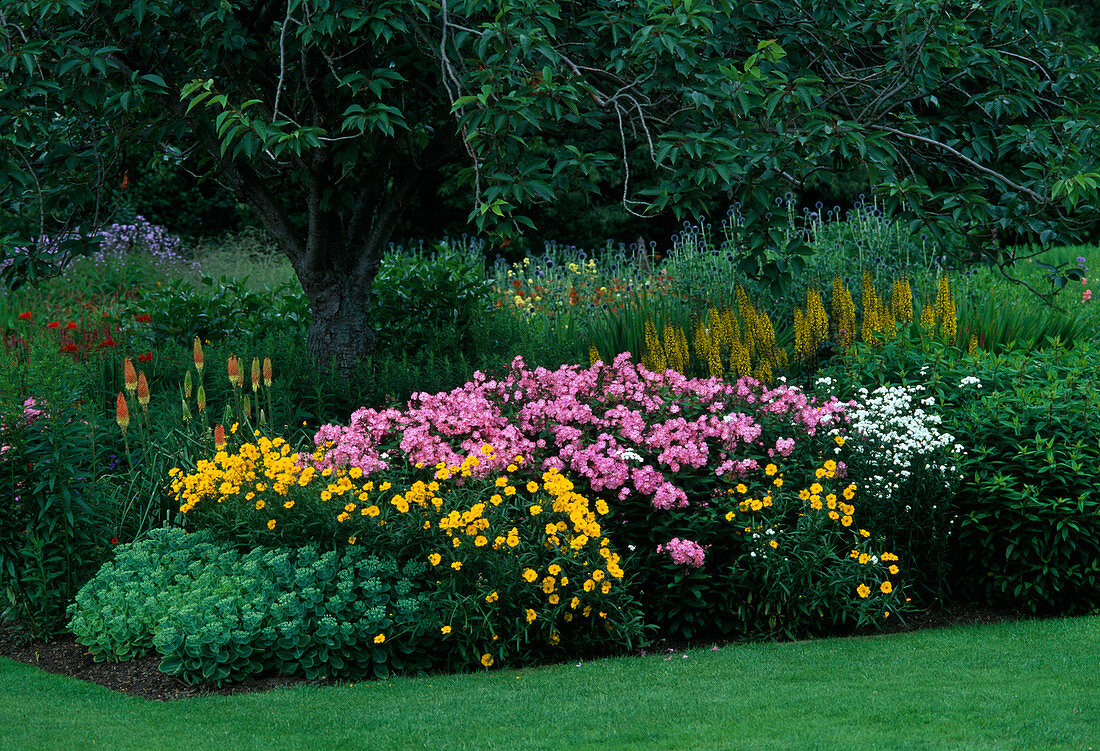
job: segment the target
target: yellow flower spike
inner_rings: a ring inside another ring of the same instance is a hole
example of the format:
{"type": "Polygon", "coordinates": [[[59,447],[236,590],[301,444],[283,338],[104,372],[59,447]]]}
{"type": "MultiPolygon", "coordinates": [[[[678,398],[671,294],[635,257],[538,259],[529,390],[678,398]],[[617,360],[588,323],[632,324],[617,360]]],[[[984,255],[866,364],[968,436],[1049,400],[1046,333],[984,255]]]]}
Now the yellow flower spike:
{"type": "Polygon", "coordinates": [[[252,391],[256,393],[259,389],[261,380],[261,367],[258,357],[254,357],[251,368],[251,381],[252,391]]]}
{"type": "Polygon", "coordinates": [[[272,384],[272,363],[270,357],[265,357],[262,367],[262,375],[263,383],[266,388],[270,388],[272,384]]]}
{"type": "Polygon", "coordinates": [[[204,366],[204,356],[201,341],[197,335],[194,340],[193,349],[193,356],[195,367],[201,378],[202,373],[204,366]]]}

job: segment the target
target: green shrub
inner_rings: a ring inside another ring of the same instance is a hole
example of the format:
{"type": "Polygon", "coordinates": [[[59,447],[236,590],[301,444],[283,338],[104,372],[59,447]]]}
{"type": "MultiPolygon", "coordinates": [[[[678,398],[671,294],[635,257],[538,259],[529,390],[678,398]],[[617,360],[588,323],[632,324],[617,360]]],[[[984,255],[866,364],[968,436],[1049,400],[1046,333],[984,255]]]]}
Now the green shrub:
{"type": "Polygon", "coordinates": [[[308,677],[384,677],[393,672],[417,671],[429,667],[433,645],[443,638],[426,608],[422,562],[399,566],[359,548],[321,552],[313,545],[298,549],[257,548],[243,555],[201,533],[190,535],[178,529],[160,529],[141,542],[124,545],[79,594],[71,610],[70,629],[98,660],[127,660],[155,650],[164,658],[160,669],[189,683],[238,681],[267,671],[308,677]]]}
{"type": "Polygon", "coordinates": [[[92,500],[93,458],[96,450],[83,414],[61,403],[28,398],[20,411],[11,409],[5,395],[5,410],[0,416],[0,438],[3,470],[0,476],[0,595],[3,599],[0,615],[17,620],[34,635],[50,637],[62,630],[65,609],[99,561],[101,548],[106,544],[100,519],[92,500]]]}
{"type": "Polygon", "coordinates": [[[924,383],[942,405],[943,425],[967,451],[959,456],[960,482],[952,502],[955,519],[947,587],[954,598],[967,602],[1047,613],[1087,612],[1100,605],[1100,442],[1100,398],[1096,377],[1100,352],[1094,344],[1081,342],[1072,351],[1057,346],[1035,352],[1008,351],[1000,355],[977,351],[971,356],[926,339],[919,345],[900,342],[871,350],[861,348],[839,376],[855,383],[924,383]]]}
{"type": "Polygon", "coordinates": [[[435,247],[433,253],[393,251],[384,257],[373,286],[371,319],[377,332],[379,350],[395,349],[412,355],[424,349],[442,351],[455,350],[469,354],[477,350],[479,344],[469,336],[473,323],[491,308],[491,284],[486,275],[483,260],[468,249],[454,247],[445,243],[435,247]]]}

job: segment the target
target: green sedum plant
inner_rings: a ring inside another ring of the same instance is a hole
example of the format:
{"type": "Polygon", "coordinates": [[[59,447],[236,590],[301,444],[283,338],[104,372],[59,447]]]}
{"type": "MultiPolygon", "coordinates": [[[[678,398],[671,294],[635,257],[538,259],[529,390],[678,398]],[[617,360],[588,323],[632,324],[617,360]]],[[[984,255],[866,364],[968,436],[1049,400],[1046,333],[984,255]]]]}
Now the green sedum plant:
{"type": "Polygon", "coordinates": [[[120,546],[115,557],[81,591],[71,609],[70,629],[98,660],[128,660],[154,651],[164,657],[160,669],[189,683],[210,682],[219,685],[267,672],[316,678],[341,676],[368,677],[427,668],[431,662],[431,644],[441,638],[437,626],[431,634],[423,582],[424,563],[400,565],[359,548],[322,552],[314,545],[296,549],[258,547],[244,554],[204,533],[189,534],[177,528],[162,528],[138,543],[120,546]]]}

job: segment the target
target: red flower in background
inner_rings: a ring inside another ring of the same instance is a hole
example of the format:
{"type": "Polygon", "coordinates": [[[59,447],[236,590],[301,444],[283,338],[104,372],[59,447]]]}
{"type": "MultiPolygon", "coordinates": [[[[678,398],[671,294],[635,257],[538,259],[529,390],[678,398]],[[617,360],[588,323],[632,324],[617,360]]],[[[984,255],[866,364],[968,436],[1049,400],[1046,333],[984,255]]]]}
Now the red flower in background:
{"type": "Polygon", "coordinates": [[[139,362],[147,362],[151,361],[153,356],[151,352],[147,352],[137,356],[136,361],[139,362]]]}
{"type": "Polygon", "coordinates": [[[46,328],[51,329],[55,329],[60,327],[60,323],[57,321],[52,321],[52,322],[47,323],[46,328]]]}
{"type": "Polygon", "coordinates": [[[101,348],[105,347],[109,347],[116,346],[116,343],[111,336],[107,336],[107,337],[100,341],[99,345],[101,348]]]}
{"type": "Polygon", "coordinates": [[[72,353],[74,354],[78,352],[78,348],[76,344],[71,341],[60,348],[60,352],[65,353],[72,353]]]}
{"type": "Polygon", "coordinates": [[[66,324],[65,329],[76,329],[78,326],[78,324],[74,322],[70,322],[66,324]]]}
{"type": "Polygon", "coordinates": [[[33,316],[31,311],[26,311],[21,314],[18,317],[19,320],[31,320],[33,316]]]}
{"type": "Polygon", "coordinates": [[[139,323],[147,323],[151,322],[151,316],[148,314],[143,314],[135,317],[135,321],[139,323]]]}

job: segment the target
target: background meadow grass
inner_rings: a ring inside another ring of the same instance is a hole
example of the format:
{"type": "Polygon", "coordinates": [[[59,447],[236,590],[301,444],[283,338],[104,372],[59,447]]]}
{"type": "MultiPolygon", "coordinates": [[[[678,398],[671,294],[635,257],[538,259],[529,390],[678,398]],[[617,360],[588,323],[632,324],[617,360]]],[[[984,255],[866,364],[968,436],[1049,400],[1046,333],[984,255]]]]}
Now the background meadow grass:
{"type": "Polygon", "coordinates": [[[507,671],[399,679],[157,703],[117,694],[102,688],[0,658],[0,747],[13,751],[36,749],[206,749],[230,743],[233,749],[329,749],[343,747],[379,749],[847,749],[868,746],[910,749],[1090,749],[1100,742],[1100,679],[1094,656],[1100,653],[1100,616],[946,628],[882,636],[752,644],[507,671]]]}

